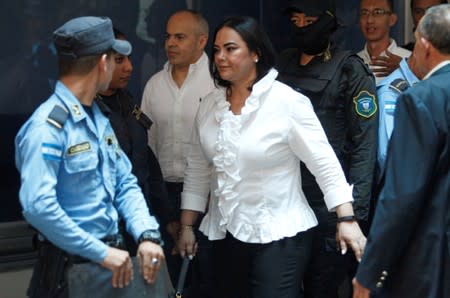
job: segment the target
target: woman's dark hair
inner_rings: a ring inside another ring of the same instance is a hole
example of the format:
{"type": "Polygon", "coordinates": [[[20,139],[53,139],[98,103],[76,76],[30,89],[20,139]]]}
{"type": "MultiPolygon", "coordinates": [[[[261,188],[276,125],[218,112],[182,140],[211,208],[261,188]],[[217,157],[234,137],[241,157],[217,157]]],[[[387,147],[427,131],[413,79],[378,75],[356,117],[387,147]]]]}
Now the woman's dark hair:
{"type": "MultiPolygon", "coordinates": [[[[270,69],[274,67],[276,54],[271,42],[261,25],[253,18],[246,16],[240,16],[236,17],[228,17],[216,28],[213,37],[213,43],[215,41],[218,31],[225,27],[231,28],[239,34],[246,44],[250,52],[255,52],[258,56],[258,63],[256,63],[256,68],[257,76],[253,84],[258,81],[267,74],[270,69]]],[[[210,71],[216,85],[224,87],[228,87],[232,84],[228,81],[221,79],[217,69],[215,66],[214,57],[215,49],[214,51],[214,44],[211,52],[210,63],[210,71]]]]}

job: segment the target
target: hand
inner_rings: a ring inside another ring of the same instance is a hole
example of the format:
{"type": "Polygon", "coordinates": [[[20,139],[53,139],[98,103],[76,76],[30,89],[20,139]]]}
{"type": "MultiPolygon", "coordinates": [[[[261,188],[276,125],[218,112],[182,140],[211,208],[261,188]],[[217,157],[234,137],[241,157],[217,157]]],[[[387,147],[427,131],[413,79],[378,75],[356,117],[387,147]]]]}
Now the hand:
{"type": "Polygon", "coordinates": [[[128,252],[126,251],[111,247],[109,247],[107,255],[103,261],[99,264],[104,267],[112,271],[112,285],[115,289],[117,287],[122,288],[128,285],[133,278],[133,269],[131,259],[128,252]]]}
{"type": "Polygon", "coordinates": [[[152,284],[155,280],[158,272],[162,263],[165,259],[163,251],[161,246],[150,241],[144,241],[138,246],[137,255],[140,267],[140,271],[142,274],[144,279],[147,283],[152,284]]]}
{"type": "Polygon", "coordinates": [[[166,227],[166,231],[170,234],[175,244],[171,252],[172,256],[173,255],[179,254],[177,247],[178,238],[180,227],[180,223],[177,221],[171,221],[173,222],[169,222],[166,227]]]}
{"type": "Polygon", "coordinates": [[[387,56],[385,57],[386,56],[371,57],[371,60],[370,65],[375,67],[371,67],[372,71],[376,77],[384,77],[388,75],[398,68],[402,57],[396,55],[386,50],[385,52],[387,56]]]}
{"type": "Polygon", "coordinates": [[[356,279],[355,277],[352,282],[353,286],[353,298],[369,298],[370,296],[370,290],[361,285],[356,279]]]}
{"type": "Polygon", "coordinates": [[[197,248],[196,238],[192,226],[185,225],[181,225],[179,236],[177,244],[178,248],[178,250],[183,258],[187,254],[191,259],[195,256],[197,248]]]}
{"type": "Polygon", "coordinates": [[[366,239],[359,226],[355,220],[351,222],[341,222],[337,224],[336,238],[338,250],[340,248],[342,254],[345,254],[347,251],[347,244],[349,244],[355,254],[356,259],[360,262],[366,243],[366,239]]]}

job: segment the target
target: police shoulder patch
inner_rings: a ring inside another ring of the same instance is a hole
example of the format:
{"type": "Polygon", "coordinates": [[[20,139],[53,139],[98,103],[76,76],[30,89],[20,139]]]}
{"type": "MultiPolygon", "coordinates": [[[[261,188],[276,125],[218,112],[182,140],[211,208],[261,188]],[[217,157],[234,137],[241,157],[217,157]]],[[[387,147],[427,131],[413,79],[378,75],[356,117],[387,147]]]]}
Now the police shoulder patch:
{"type": "Polygon", "coordinates": [[[63,126],[68,117],[68,112],[64,107],[59,105],[55,105],[49,115],[48,114],[47,122],[60,129],[62,129],[63,126]]]}
{"type": "Polygon", "coordinates": [[[151,126],[153,122],[152,122],[146,114],[136,105],[134,105],[132,112],[132,114],[135,118],[144,128],[148,130],[151,126]]]}
{"type": "Polygon", "coordinates": [[[357,96],[353,98],[353,101],[355,105],[355,110],[357,114],[365,118],[369,118],[374,115],[377,111],[378,109],[375,98],[374,94],[371,93],[366,90],[362,90],[357,96]]]}
{"type": "Polygon", "coordinates": [[[401,93],[410,87],[407,81],[400,78],[399,78],[392,81],[389,87],[390,88],[394,90],[399,93],[401,93]]]}

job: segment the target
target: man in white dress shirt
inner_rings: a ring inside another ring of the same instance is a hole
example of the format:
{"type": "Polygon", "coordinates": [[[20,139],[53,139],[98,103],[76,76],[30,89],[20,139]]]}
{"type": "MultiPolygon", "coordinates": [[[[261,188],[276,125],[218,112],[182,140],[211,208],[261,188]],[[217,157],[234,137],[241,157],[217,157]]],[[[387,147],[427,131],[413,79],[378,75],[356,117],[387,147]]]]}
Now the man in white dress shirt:
{"type": "Polygon", "coordinates": [[[141,107],[144,113],[148,115],[153,122],[152,126],[149,131],[149,145],[155,153],[161,166],[163,177],[166,183],[169,195],[169,204],[171,208],[169,231],[172,237],[163,234],[168,266],[172,281],[175,282],[178,277],[180,257],[171,255],[174,245],[174,239],[178,233],[180,209],[180,198],[183,187],[183,180],[187,154],[186,149],[190,139],[196,113],[201,99],[213,90],[214,84],[208,69],[209,61],[204,51],[208,38],[208,25],[206,21],[199,13],[189,10],[183,10],[175,13],[168,20],[166,30],[165,50],[168,60],[161,71],[152,76],[145,86],[141,107]]]}
{"type": "Polygon", "coordinates": [[[360,28],[366,40],[365,48],[357,53],[370,68],[375,75],[377,84],[385,77],[398,68],[402,58],[409,57],[411,53],[410,51],[400,47],[398,47],[394,39],[390,38],[390,28],[394,26],[397,21],[397,16],[393,10],[393,0],[361,0],[360,4],[359,19],[360,28]]]}

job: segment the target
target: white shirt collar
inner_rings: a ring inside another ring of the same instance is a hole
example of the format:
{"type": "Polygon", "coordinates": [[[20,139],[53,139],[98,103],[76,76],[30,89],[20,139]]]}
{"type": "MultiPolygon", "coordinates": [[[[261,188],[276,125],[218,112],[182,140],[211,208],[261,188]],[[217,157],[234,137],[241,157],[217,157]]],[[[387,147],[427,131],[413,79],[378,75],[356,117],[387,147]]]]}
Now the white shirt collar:
{"type": "MultiPolygon", "coordinates": [[[[386,51],[387,50],[392,53],[392,52],[396,52],[395,51],[398,47],[395,40],[391,38],[388,40],[390,41],[389,45],[386,50],[384,50],[380,53],[380,56],[384,56],[386,55],[386,51]]],[[[370,60],[371,58],[367,48],[367,42],[364,47],[364,52],[367,56],[367,60],[368,58],[370,60]]]]}
{"type": "Polygon", "coordinates": [[[448,64],[450,64],[450,61],[448,60],[444,60],[446,61],[443,61],[437,65],[430,71],[428,73],[423,79],[424,80],[428,78],[434,73],[448,64]]]}
{"type": "MultiPolygon", "coordinates": [[[[199,59],[194,63],[190,64],[189,69],[189,73],[190,73],[195,69],[199,67],[205,63],[208,63],[208,58],[205,52],[203,52],[199,59]]],[[[167,61],[164,66],[164,68],[167,72],[171,72],[172,70],[173,65],[171,65],[169,61],[167,61]]]]}

